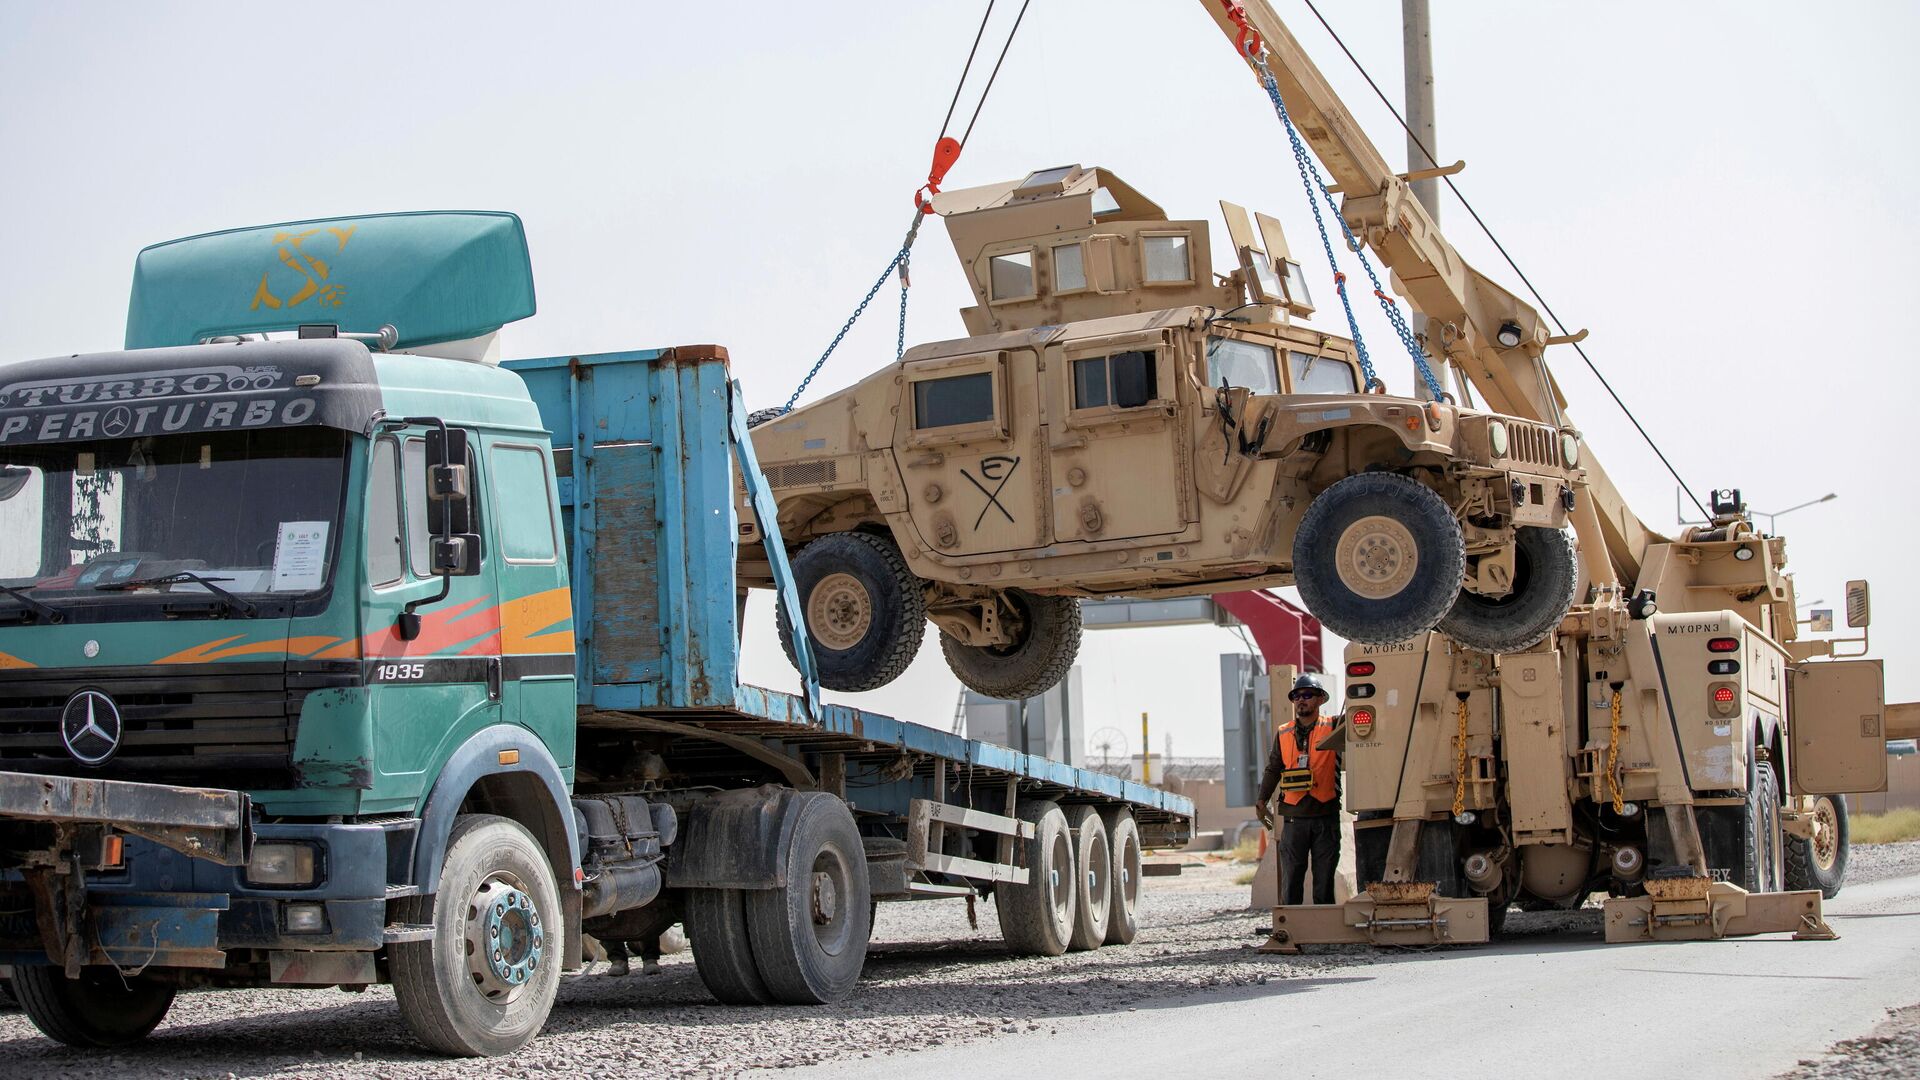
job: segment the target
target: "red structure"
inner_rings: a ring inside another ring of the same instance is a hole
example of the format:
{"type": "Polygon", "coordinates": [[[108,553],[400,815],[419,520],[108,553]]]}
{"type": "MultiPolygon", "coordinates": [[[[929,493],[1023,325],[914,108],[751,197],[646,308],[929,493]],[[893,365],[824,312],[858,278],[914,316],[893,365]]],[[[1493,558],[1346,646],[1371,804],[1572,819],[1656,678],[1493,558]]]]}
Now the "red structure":
{"type": "Polygon", "coordinates": [[[1248,628],[1266,666],[1291,665],[1304,672],[1324,673],[1322,624],[1304,609],[1267,590],[1250,590],[1239,592],[1213,594],[1211,600],[1248,628]]]}

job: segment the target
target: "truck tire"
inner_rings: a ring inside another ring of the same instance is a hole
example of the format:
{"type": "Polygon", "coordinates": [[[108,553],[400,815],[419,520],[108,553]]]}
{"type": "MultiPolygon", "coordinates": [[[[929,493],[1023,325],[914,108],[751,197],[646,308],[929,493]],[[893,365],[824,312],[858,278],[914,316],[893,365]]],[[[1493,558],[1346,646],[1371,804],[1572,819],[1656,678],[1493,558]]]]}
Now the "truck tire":
{"type": "Polygon", "coordinates": [[[1492,654],[1517,652],[1542,641],[1557,628],[1574,602],[1580,572],[1571,537],[1561,530],[1538,527],[1516,528],[1515,574],[1511,592],[1497,599],[1462,588],[1448,614],[1439,622],[1438,631],[1470,650],[1492,654]]]}
{"type": "MultiPolygon", "coordinates": [[[[890,683],[909,667],[922,641],[926,614],[923,583],[911,573],[892,539],[870,533],[844,532],[825,535],[803,546],[791,561],[799,598],[822,687],[844,692],[869,691],[890,683]]],[[[781,645],[797,668],[790,622],[784,609],[777,612],[781,645]]]]}
{"type": "MultiPolygon", "coordinates": [[[[1356,890],[1365,892],[1369,884],[1384,880],[1391,832],[1391,827],[1354,828],[1356,890]]],[[[1356,823],[1391,818],[1391,810],[1364,810],[1355,813],[1356,823]]]]}
{"type": "Polygon", "coordinates": [[[771,407],[750,411],[747,417],[746,424],[749,429],[753,429],[767,422],[778,418],[786,414],[789,410],[783,407],[771,407]]]}
{"type": "Polygon", "coordinates": [[[1460,526],[1441,497],[1411,477],[1375,471],[1346,477],[1319,493],[1302,517],[1293,545],[1294,580],[1308,609],[1333,633],[1359,644],[1393,644],[1411,639],[1434,628],[1456,603],[1464,576],[1465,548],[1460,526]]]}
{"type": "Polygon", "coordinates": [[[686,923],[697,973],[714,997],[724,1005],[761,1005],[773,1003],[774,999],[761,978],[752,953],[742,890],[729,889],[697,889],[687,891],[686,923]]]}
{"type": "Polygon", "coordinates": [[[1815,797],[1813,812],[1816,822],[1816,836],[1811,838],[1786,837],[1784,841],[1785,887],[1789,890],[1819,889],[1827,900],[1837,896],[1843,885],[1849,859],[1850,833],[1845,795],[1815,797]]]}
{"type": "Polygon", "coordinates": [[[550,860],[532,834],[516,821],[495,815],[461,814],[450,833],[437,895],[404,898],[395,904],[400,922],[432,925],[431,939],[389,945],[390,972],[401,1014],[417,1037],[433,1049],[455,1056],[498,1056],[519,1049],[540,1033],[554,1002],[565,955],[564,918],[550,860]]]}
{"type": "Polygon", "coordinates": [[[1083,630],[1078,599],[1068,596],[1045,596],[1009,589],[1005,598],[1020,618],[1016,641],[1007,645],[971,646],[943,632],[940,639],[943,652],[951,670],[966,687],[982,695],[1003,700],[1020,700],[1040,695],[1058,684],[1068,674],[1077,656],[1083,630]]]}
{"type": "Polygon", "coordinates": [[[1065,810],[1073,840],[1076,872],[1073,896],[1074,922],[1069,944],[1070,951],[1087,951],[1099,948],[1105,943],[1109,928],[1112,906],[1114,864],[1106,825],[1097,808],[1090,805],[1076,805],[1065,810]]]}
{"type": "Polygon", "coordinates": [[[1019,807],[1018,817],[1035,825],[1035,836],[1027,842],[1022,864],[1030,871],[1027,884],[1004,882],[997,885],[993,895],[1004,942],[1011,954],[1033,956],[1059,956],[1066,952],[1074,931],[1075,874],[1072,838],[1064,812],[1052,800],[1031,800],[1019,807]]]}
{"type": "Polygon", "coordinates": [[[1740,884],[1750,892],[1776,892],[1782,888],[1783,840],[1777,782],[1774,771],[1767,761],[1754,761],[1749,766],[1750,772],[1746,803],[1744,880],[1740,884]]]}
{"type": "Polygon", "coordinates": [[[1138,934],[1138,904],[1142,871],[1142,851],[1138,826],[1131,812],[1124,807],[1114,807],[1103,812],[1108,832],[1108,841],[1113,867],[1110,877],[1112,891],[1105,944],[1131,944],[1138,934]]]}
{"type": "Polygon", "coordinates": [[[12,991],[30,1020],[47,1037],[77,1048],[113,1049],[130,1045],[147,1036],[166,1016],[175,997],[175,987],[144,976],[125,977],[111,968],[84,967],[79,978],[69,980],[62,969],[48,966],[18,966],[13,969],[12,991]]]}
{"type": "Polygon", "coordinates": [[[843,1000],[853,991],[864,966],[873,910],[863,843],[850,809],[838,798],[825,792],[798,795],[800,804],[783,858],[786,885],[771,889],[747,891],[743,899],[753,958],[763,984],[777,1003],[800,1005],[829,1004],[843,1000]]]}

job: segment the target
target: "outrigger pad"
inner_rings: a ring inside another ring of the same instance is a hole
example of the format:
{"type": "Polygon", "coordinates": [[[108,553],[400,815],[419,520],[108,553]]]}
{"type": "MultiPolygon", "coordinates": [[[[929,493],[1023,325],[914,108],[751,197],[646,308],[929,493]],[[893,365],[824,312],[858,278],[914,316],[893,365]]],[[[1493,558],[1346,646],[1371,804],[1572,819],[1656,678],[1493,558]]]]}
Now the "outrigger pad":
{"type": "Polygon", "coordinates": [[[1371,944],[1379,946],[1422,946],[1460,944],[1484,944],[1490,939],[1486,898],[1454,898],[1434,896],[1432,882],[1376,884],[1342,904],[1281,906],[1274,908],[1272,938],[1258,950],[1264,953],[1293,954],[1304,944],[1371,944]]]}
{"type": "Polygon", "coordinates": [[[1796,940],[1832,940],[1839,937],[1822,918],[1822,894],[1817,890],[1753,894],[1727,882],[1711,882],[1705,878],[1648,879],[1646,896],[1611,899],[1603,903],[1605,939],[1609,943],[1642,941],[1703,940],[1774,933],[1791,933],[1796,940]]]}

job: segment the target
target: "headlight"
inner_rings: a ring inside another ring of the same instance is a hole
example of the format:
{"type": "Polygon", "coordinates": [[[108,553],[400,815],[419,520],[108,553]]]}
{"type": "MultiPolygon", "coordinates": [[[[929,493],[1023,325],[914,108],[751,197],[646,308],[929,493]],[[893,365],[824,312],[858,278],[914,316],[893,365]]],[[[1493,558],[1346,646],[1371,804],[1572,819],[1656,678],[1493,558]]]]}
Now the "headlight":
{"type": "Polygon", "coordinates": [[[297,843],[255,843],[247,866],[246,879],[249,884],[285,887],[306,887],[316,883],[317,855],[314,846],[297,843]]]}
{"type": "Polygon", "coordinates": [[[1504,457],[1509,451],[1509,433],[1505,424],[1498,420],[1489,421],[1488,430],[1489,441],[1492,455],[1496,457],[1504,457]]]}
{"type": "Polygon", "coordinates": [[[1578,439],[1574,434],[1562,432],[1561,437],[1561,445],[1563,461],[1566,468],[1574,468],[1578,467],[1580,452],[1578,439]]]}

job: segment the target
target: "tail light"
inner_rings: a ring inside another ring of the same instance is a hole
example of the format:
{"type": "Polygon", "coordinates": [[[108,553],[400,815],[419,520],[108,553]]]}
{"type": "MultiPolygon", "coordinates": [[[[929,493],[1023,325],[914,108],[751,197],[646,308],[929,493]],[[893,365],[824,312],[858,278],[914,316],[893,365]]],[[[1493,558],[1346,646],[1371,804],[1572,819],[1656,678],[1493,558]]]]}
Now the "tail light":
{"type": "Polygon", "coordinates": [[[1375,687],[1369,683],[1349,683],[1347,691],[1347,697],[1355,699],[1364,699],[1372,697],[1375,692],[1375,687]]]}
{"type": "Polygon", "coordinates": [[[1369,738],[1373,730],[1375,719],[1375,712],[1369,707],[1360,707],[1352,710],[1350,714],[1350,723],[1355,736],[1362,739],[1369,738]]]}
{"type": "Polygon", "coordinates": [[[1714,699],[1716,703],[1724,704],[1731,703],[1735,697],[1735,692],[1733,688],[1728,686],[1720,686],[1714,690],[1714,699]]]}
{"type": "Polygon", "coordinates": [[[1710,686],[1711,709],[1714,715],[1722,717],[1730,717],[1738,711],[1738,690],[1736,684],[1729,682],[1718,682],[1710,686]]]}
{"type": "Polygon", "coordinates": [[[1739,660],[1729,659],[1711,660],[1708,667],[1709,673],[1719,675],[1730,675],[1739,673],[1740,667],[1739,660]]]}
{"type": "Polygon", "coordinates": [[[1738,639],[1729,637],[1718,637],[1709,640],[1708,645],[1709,651],[1717,653],[1730,653],[1739,651],[1740,645],[1738,639]]]}
{"type": "Polygon", "coordinates": [[[1366,677],[1374,675],[1376,671],[1376,664],[1370,661],[1358,661],[1347,664],[1346,673],[1349,677],[1366,677]]]}

